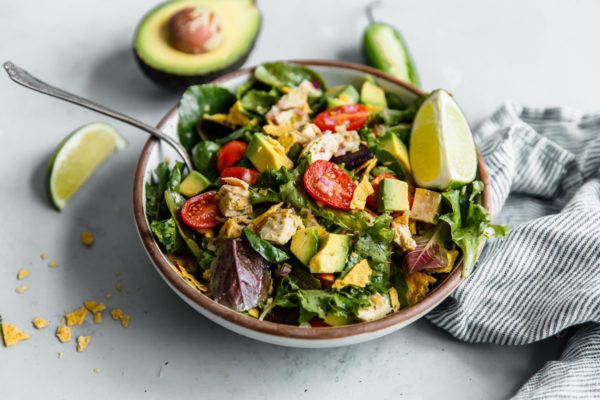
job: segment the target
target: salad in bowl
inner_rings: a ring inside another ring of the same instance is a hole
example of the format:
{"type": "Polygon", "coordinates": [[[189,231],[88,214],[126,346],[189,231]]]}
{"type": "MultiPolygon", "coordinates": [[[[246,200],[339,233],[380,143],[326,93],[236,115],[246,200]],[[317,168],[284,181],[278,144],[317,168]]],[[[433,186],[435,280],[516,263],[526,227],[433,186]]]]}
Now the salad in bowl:
{"type": "Polygon", "coordinates": [[[446,278],[460,268],[464,278],[471,272],[485,239],[504,234],[504,228],[492,225],[482,197],[486,188],[478,173],[478,156],[467,121],[449,93],[439,90],[408,101],[383,87],[375,76],[363,74],[361,83],[329,85],[316,70],[301,64],[278,62],[259,65],[234,91],[214,83],[188,87],[179,102],[177,129],[180,142],[190,151],[195,169],[187,172],[182,163],[165,160],[157,165],[144,187],[145,213],[151,231],[173,269],[188,285],[221,305],[251,319],[301,327],[337,327],[378,320],[419,303],[446,278]]]}

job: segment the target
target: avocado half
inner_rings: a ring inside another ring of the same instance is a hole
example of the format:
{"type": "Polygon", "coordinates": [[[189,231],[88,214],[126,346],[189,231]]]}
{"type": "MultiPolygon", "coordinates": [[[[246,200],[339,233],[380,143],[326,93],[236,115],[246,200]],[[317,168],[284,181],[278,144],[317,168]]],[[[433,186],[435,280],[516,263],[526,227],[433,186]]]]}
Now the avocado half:
{"type": "Polygon", "coordinates": [[[139,66],[148,77],[159,85],[169,88],[178,88],[210,81],[222,74],[236,69],[243,65],[253,48],[261,26],[261,15],[253,0],[176,0],[162,3],[146,14],[137,27],[133,44],[134,54],[139,66]],[[175,49],[169,42],[167,35],[167,24],[172,16],[183,9],[197,6],[208,7],[220,17],[223,35],[222,43],[214,50],[200,54],[191,54],[175,49]]]}

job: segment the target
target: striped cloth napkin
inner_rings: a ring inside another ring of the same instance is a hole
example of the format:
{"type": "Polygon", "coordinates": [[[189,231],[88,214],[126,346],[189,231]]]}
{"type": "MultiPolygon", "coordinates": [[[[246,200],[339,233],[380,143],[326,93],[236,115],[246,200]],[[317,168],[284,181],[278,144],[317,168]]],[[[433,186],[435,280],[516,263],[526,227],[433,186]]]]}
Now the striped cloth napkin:
{"type": "Polygon", "coordinates": [[[560,360],[549,362],[528,381],[515,395],[515,399],[600,398],[600,114],[586,115],[563,108],[533,109],[508,103],[480,125],[474,134],[490,172],[494,222],[510,225],[512,231],[505,239],[488,241],[472,276],[456,290],[454,294],[428,315],[429,320],[466,342],[517,345],[531,343],[560,333],[571,327],[574,331],[560,360]]]}

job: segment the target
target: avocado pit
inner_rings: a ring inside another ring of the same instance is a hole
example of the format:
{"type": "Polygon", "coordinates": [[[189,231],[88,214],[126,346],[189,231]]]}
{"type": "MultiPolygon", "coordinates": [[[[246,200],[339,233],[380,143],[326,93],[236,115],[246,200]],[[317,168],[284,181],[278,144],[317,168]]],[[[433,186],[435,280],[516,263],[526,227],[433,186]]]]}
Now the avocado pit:
{"type": "Polygon", "coordinates": [[[209,52],[215,49],[222,43],[223,39],[221,19],[212,9],[202,6],[184,8],[173,15],[169,20],[167,24],[167,37],[170,45],[180,51],[190,54],[201,54],[209,52]]]}

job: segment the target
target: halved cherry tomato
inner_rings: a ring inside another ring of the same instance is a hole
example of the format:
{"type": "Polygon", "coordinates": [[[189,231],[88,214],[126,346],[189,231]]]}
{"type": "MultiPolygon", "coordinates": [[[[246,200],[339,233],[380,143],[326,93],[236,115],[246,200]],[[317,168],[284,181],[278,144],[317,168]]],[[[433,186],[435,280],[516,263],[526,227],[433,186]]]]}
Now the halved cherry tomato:
{"type": "Polygon", "coordinates": [[[240,179],[244,181],[250,185],[253,185],[256,181],[256,176],[257,172],[254,170],[242,167],[227,167],[221,172],[220,176],[221,178],[232,177],[240,179]]]}
{"type": "Polygon", "coordinates": [[[309,165],[304,174],[303,179],[304,187],[311,197],[331,207],[346,210],[350,209],[351,200],[356,186],[350,177],[338,166],[331,162],[323,160],[318,160],[309,165]]]}
{"type": "Polygon", "coordinates": [[[331,326],[329,325],[321,319],[317,317],[315,317],[310,320],[309,321],[309,325],[310,323],[311,327],[327,327],[331,326]]]}
{"type": "Polygon", "coordinates": [[[190,198],[186,201],[181,211],[181,218],[184,223],[190,227],[196,229],[212,228],[220,224],[217,218],[220,214],[220,211],[216,202],[216,191],[210,191],[190,198]]]}
{"type": "Polygon", "coordinates": [[[220,173],[226,168],[234,165],[243,158],[245,153],[248,146],[245,142],[234,140],[224,145],[220,150],[217,157],[217,168],[220,173]]]}
{"type": "Polygon", "coordinates": [[[363,126],[369,118],[369,112],[365,105],[359,104],[348,104],[326,110],[317,115],[314,122],[322,131],[335,131],[336,126],[342,125],[346,124],[346,130],[355,130],[363,126]]]}
{"type": "Polygon", "coordinates": [[[318,273],[320,274],[315,274],[315,277],[321,282],[321,286],[324,288],[331,286],[335,281],[336,279],[335,275],[332,273],[318,273]]]}
{"type": "Polygon", "coordinates": [[[382,173],[376,177],[370,182],[374,190],[374,193],[368,196],[366,204],[372,211],[377,211],[377,193],[380,182],[384,179],[398,179],[391,174],[387,173],[382,173]]]}

